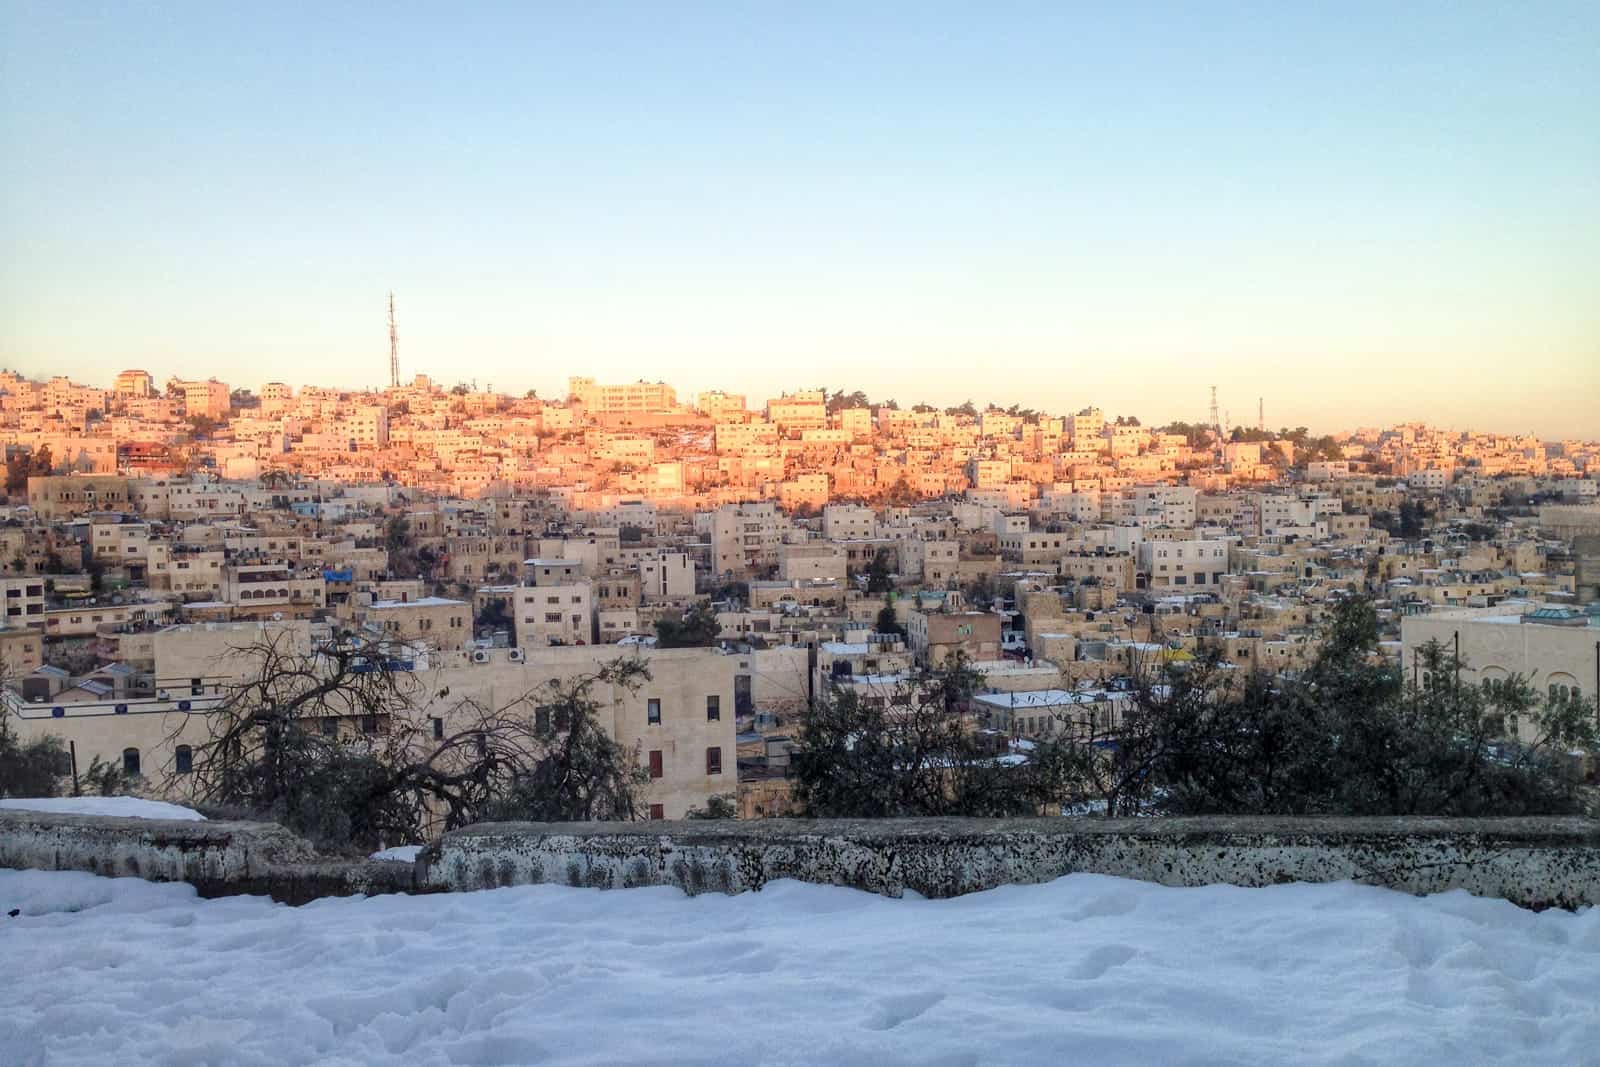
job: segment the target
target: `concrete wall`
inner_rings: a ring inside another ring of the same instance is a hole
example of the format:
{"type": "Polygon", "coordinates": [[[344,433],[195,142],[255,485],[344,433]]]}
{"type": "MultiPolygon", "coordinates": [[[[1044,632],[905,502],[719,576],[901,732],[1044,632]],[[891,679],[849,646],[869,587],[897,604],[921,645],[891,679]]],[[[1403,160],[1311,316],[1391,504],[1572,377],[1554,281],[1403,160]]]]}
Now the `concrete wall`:
{"type": "Polygon", "coordinates": [[[1244,886],[1349,880],[1420,894],[1459,889],[1535,908],[1600,904],[1600,823],[1585,819],[1251,818],[812,821],[785,820],[610,824],[491,824],[449,832],[414,864],[326,859],[279,826],[233,822],[169,822],[0,810],[0,866],[189,881],[204,895],[265,894],[289,903],[352,893],[465,891],[519,884],[550,883],[609,888],[670,884],[692,893],[756,891],[773,879],[789,878],[898,896],[909,889],[930,897],[947,897],[1008,884],[1037,883],[1075,872],[1100,873],[1177,886],[1223,883],[1244,886]]]}
{"type": "Polygon", "coordinates": [[[671,884],[688,892],[753,890],[778,877],[853,887],[897,897],[909,889],[930,897],[947,897],[1014,883],[1037,883],[1075,872],[1100,873],[1178,886],[1221,883],[1245,886],[1350,880],[1421,894],[1459,888],[1531,907],[1600,904],[1600,824],[1584,819],[1459,820],[1411,818],[1340,819],[1218,818],[1114,820],[1057,818],[1009,820],[788,821],[557,825],[502,824],[451,831],[423,859],[423,883],[449,891],[543,882],[611,888],[671,884]]]}

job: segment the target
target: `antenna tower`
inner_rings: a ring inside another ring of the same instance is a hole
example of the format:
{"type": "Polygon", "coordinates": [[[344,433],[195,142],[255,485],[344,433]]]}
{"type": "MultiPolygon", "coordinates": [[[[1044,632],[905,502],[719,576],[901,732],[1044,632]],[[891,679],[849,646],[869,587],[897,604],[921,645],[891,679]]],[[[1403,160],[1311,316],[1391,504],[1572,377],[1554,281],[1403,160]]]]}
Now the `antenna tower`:
{"type": "Polygon", "coordinates": [[[398,353],[398,334],[395,316],[394,295],[390,290],[388,308],[388,327],[390,352],[389,367],[391,388],[398,388],[400,384],[398,353]]]}
{"type": "Polygon", "coordinates": [[[1217,397],[1217,386],[1213,385],[1210,388],[1210,400],[1209,421],[1218,439],[1222,439],[1222,429],[1217,397]]]}
{"type": "Polygon", "coordinates": [[[1258,430],[1265,432],[1264,405],[1264,398],[1258,396],[1258,430]]]}

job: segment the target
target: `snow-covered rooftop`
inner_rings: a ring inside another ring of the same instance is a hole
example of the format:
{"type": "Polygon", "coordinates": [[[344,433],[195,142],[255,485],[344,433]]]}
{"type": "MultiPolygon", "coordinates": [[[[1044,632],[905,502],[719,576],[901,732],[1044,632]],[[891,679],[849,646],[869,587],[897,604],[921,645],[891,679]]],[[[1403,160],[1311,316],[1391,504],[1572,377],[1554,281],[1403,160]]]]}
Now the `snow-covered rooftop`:
{"type": "Polygon", "coordinates": [[[1078,705],[1109,700],[1115,695],[1105,690],[1075,690],[1048,689],[1036,691],[1008,692],[975,694],[974,701],[993,707],[1010,709],[1078,705]]]}
{"type": "Polygon", "coordinates": [[[380,609],[411,607],[429,607],[462,606],[465,602],[448,598],[429,596],[411,600],[379,600],[372,603],[371,608],[380,609]]]}

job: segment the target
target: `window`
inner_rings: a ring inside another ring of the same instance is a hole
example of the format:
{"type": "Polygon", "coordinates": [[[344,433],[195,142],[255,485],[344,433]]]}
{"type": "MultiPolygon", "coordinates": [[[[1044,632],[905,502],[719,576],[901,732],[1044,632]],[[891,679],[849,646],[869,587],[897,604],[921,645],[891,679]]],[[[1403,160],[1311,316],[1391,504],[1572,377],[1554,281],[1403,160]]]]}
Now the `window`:
{"type": "Polygon", "coordinates": [[[338,722],[337,717],[331,715],[322,717],[321,722],[321,731],[323,736],[328,737],[336,737],[338,733],[338,722]]]}
{"type": "Polygon", "coordinates": [[[549,708],[538,708],[535,712],[535,723],[536,731],[540,733],[548,733],[551,728],[551,713],[549,708]]]}
{"type": "Polygon", "coordinates": [[[371,734],[377,732],[377,717],[374,715],[362,715],[360,721],[360,725],[362,733],[371,734]]]}
{"type": "Polygon", "coordinates": [[[544,622],[551,624],[559,624],[562,619],[561,613],[545,613],[544,618],[544,622]]]}
{"type": "Polygon", "coordinates": [[[203,684],[203,679],[199,677],[195,677],[190,679],[191,691],[191,695],[203,695],[204,691],[203,684]]]}
{"type": "Polygon", "coordinates": [[[444,723],[442,718],[438,717],[431,718],[432,726],[432,735],[434,740],[442,740],[444,737],[444,723]]]}
{"type": "Polygon", "coordinates": [[[664,806],[661,804],[651,804],[649,807],[649,818],[653,821],[659,821],[664,820],[664,806]]]}
{"type": "Polygon", "coordinates": [[[654,779],[662,778],[664,776],[662,750],[650,750],[648,757],[649,776],[654,779]]]}
{"type": "Polygon", "coordinates": [[[720,694],[711,694],[706,697],[706,715],[707,721],[720,721],[720,694]]]}
{"type": "Polygon", "coordinates": [[[130,747],[123,750],[123,770],[125,775],[135,777],[141,775],[140,749],[130,747]]]}
{"type": "Polygon", "coordinates": [[[192,772],[192,748],[187,745],[179,745],[175,751],[175,771],[179,774],[187,774],[192,772]]]}
{"type": "Polygon", "coordinates": [[[661,717],[661,702],[659,698],[650,698],[647,702],[647,720],[650,725],[660,725],[662,720],[661,717]]]}
{"type": "Polygon", "coordinates": [[[706,774],[711,775],[720,775],[722,771],[722,751],[720,746],[714,746],[706,748],[706,774]]]}

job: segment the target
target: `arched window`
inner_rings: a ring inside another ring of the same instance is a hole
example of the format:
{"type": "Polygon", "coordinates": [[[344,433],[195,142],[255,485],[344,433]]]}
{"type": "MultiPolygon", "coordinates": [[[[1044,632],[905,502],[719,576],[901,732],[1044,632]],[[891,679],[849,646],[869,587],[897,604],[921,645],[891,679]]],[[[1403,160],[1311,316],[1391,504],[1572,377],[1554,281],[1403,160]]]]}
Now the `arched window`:
{"type": "Polygon", "coordinates": [[[123,750],[123,772],[130,777],[140,776],[141,772],[140,752],[138,748],[129,747],[123,750]]]}
{"type": "Polygon", "coordinates": [[[186,774],[191,773],[193,760],[191,747],[187,745],[178,745],[175,752],[175,771],[179,774],[186,774]]]}

